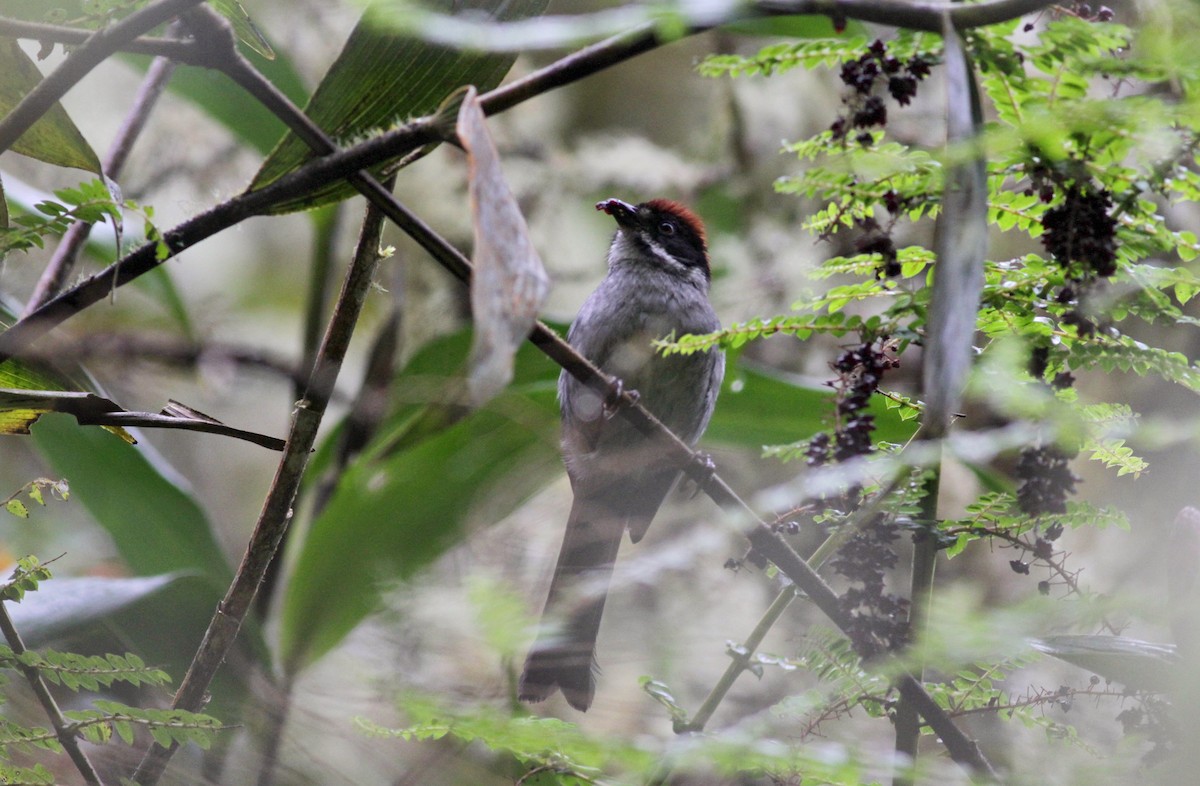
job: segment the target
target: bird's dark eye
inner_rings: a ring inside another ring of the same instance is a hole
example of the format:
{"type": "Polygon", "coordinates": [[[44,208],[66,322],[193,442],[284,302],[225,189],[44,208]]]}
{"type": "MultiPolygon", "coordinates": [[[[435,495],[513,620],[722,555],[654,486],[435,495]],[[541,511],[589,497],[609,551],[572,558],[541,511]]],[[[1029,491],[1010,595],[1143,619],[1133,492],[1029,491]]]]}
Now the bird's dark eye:
{"type": "Polygon", "coordinates": [[[676,228],[673,222],[668,221],[664,221],[659,224],[659,231],[665,235],[672,235],[676,233],[676,228]]]}

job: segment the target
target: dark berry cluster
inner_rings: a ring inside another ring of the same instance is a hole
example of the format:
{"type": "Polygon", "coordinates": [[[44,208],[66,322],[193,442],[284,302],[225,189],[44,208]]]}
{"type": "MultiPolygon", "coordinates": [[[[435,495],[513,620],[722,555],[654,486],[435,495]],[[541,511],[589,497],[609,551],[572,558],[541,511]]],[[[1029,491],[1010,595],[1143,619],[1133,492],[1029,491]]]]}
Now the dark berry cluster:
{"type": "Polygon", "coordinates": [[[866,411],[871,397],[878,387],[885,372],[897,366],[899,362],[885,350],[889,342],[885,340],[869,342],[843,350],[831,365],[839,376],[828,384],[837,391],[837,427],[833,438],[823,432],[813,437],[806,450],[806,461],[809,466],[819,466],[832,461],[842,462],[874,451],[871,436],[874,426],[874,417],[866,411]]]}
{"type": "MultiPolygon", "coordinates": [[[[865,254],[880,254],[881,262],[876,271],[876,277],[898,277],[902,271],[897,252],[889,227],[885,229],[872,217],[857,220],[858,227],[865,233],[860,240],[856,242],[856,251],[865,254]]],[[[900,198],[890,190],[885,196],[885,204],[894,217],[900,210],[900,198]],[[897,205],[895,210],[890,206],[893,202],[897,205]]]]}
{"type": "Polygon", "coordinates": [[[880,85],[902,106],[909,104],[917,92],[918,83],[929,75],[931,62],[918,53],[905,62],[888,53],[887,44],[877,39],[870,45],[865,53],[857,59],[843,63],[839,76],[842,82],[852,90],[844,99],[847,111],[832,124],[830,129],[835,139],[846,140],[852,132],[858,130],[854,140],[865,146],[871,144],[872,138],[868,128],[885,126],[887,122],[887,108],[883,97],[876,92],[880,85]]]}
{"type": "Polygon", "coordinates": [[[908,638],[908,601],[886,591],[883,573],[895,567],[898,558],[892,543],[899,537],[900,529],[892,516],[880,514],[854,534],[832,559],[830,564],[834,571],[848,579],[853,584],[839,598],[840,605],[851,625],[846,632],[860,654],[878,650],[877,640],[890,650],[904,645],[908,638]]]}
{"type": "Polygon", "coordinates": [[[1074,325],[1080,337],[1092,335],[1102,326],[1104,319],[1091,306],[1109,278],[1117,272],[1117,221],[1113,214],[1113,202],[1111,192],[1095,185],[1080,159],[1072,158],[1057,162],[1048,162],[1037,149],[1031,149],[1028,167],[1029,186],[1025,190],[1026,196],[1036,194],[1043,203],[1059,202],[1046,211],[1042,218],[1043,231],[1042,242],[1048,254],[1064,270],[1064,283],[1053,299],[1055,303],[1068,307],[1060,318],[1064,324],[1074,325]]]}
{"type": "Polygon", "coordinates": [[[1111,8],[1102,5],[1094,9],[1091,5],[1083,0],[1077,0],[1069,6],[1070,12],[1081,19],[1092,22],[1110,22],[1114,17],[1114,13],[1111,8]]]}
{"type": "MultiPolygon", "coordinates": [[[[1032,348],[1028,369],[1029,373],[1035,380],[1043,381],[1049,364],[1049,356],[1050,350],[1048,346],[1043,345],[1032,348]]],[[[1074,375],[1068,371],[1061,371],[1056,374],[1049,384],[1054,389],[1061,390],[1073,387],[1075,380],[1074,375]]]]}
{"type": "Polygon", "coordinates": [[[1138,737],[1149,742],[1152,747],[1143,755],[1142,762],[1145,767],[1152,767],[1179,754],[1181,747],[1193,743],[1187,736],[1192,726],[1178,723],[1179,709],[1163,696],[1150,693],[1134,695],[1137,704],[1124,708],[1115,718],[1126,735],[1138,737]]]}
{"type": "Polygon", "coordinates": [[[877,389],[884,373],[897,365],[897,360],[882,350],[882,344],[869,342],[842,351],[833,363],[833,368],[838,374],[838,381],[834,384],[838,391],[837,411],[839,420],[834,457],[838,462],[873,452],[871,433],[874,427],[874,417],[866,412],[871,397],[877,389]]]}
{"type": "MultiPolygon", "coordinates": [[[[885,591],[884,574],[895,566],[897,557],[892,545],[901,530],[891,515],[879,514],[855,533],[841,548],[831,562],[833,569],[852,583],[839,600],[850,624],[849,635],[859,652],[872,652],[878,649],[877,641],[888,647],[900,647],[907,639],[908,601],[885,591]]],[[[819,466],[832,462],[843,462],[874,451],[871,437],[875,420],[866,410],[886,371],[896,367],[898,363],[888,350],[890,343],[884,339],[847,348],[840,353],[831,365],[838,377],[829,383],[837,392],[837,427],[833,436],[823,432],[813,437],[805,451],[808,466],[819,466]]],[[[857,503],[861,490],[856,487],[847,490],[840,500],[825,500],[828,505],[849,510],[857,503]]]]}
{"type": "MultiPolygon", "coordinates": [[[[1042,535],[1037,536],[1031,546],[1023,541],[1017,546],[1024,551],[1022,557],[1009,561],[1010,568],[1016,573],[1023,575],[1030,575],[1033,564],[1037,562],[1053,567],[1053,561],[1055,553],[1054,543],[1061,535],[1063,531],[1062,524],[1056,522],[1045,529],[1042,535]]],[[[1052,583],[1048,580],[1043,580],[1038,582],[1038,592],[1043,595],[1049,595],[1052,583]]]]}
{"type": "Polygon", "coordinates": [[[831,451],[831,440],[829,432],[819,432],[810,441],[805,451],[805,460],[807,465],[811,467],[816,467],[821,466],[827,463],[830,457],[831,451]]]}
{"type": "Polygon", "coordinates": [[[1116,221],[1110,214],[1112,206],[1111,196],[1106,190],[1082,187],[1075,182],[1065,190],[1062,203],[1048,210],[1043,218],[1044,231],[1042,242],[1048,253],[1065,268],[1069,268],[1074,261],[1084,265],[1084,276],[1110,277],[1116,272],[1116,221]]]}
{"type": "Polygon", "coordinates": [[[1022,511],[1031,516],[1066,513],[1066,497],[1076,492],[1076,483],[1080,480],[1069,468],[1070,456],[1055,445],[1038,445],[1022,448],[1016,469],[1016,475],[1020,483],[1017,493],[1018,504],[1022,511]]]}

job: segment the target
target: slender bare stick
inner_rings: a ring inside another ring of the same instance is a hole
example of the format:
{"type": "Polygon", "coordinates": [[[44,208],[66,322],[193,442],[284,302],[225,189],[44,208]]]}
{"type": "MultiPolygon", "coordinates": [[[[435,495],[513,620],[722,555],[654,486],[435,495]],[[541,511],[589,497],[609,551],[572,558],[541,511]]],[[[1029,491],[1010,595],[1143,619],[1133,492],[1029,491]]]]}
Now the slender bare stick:
{"type": "Polygon", "coordinates": [[[67,57],[66,61],[34,87],[0,122],[0,151],[8,150],[33,124],[62,98],[65,93],[104,60],[140,35],[175,18],[198,4],[202,0],[162,0],[129,15],[119,22],[95,32],[67,57]]]}
{"type": "MultiPolygon", "coordinates": [[[[0,36],[34,40],[42,42],[77,46],[84,43],[93,35],[94,31],[80,28],[0,17],[0,36]]],[[[193,42],[163,38],[143,36],[121,45],[117,51],[143,55],[168,57],[177,62],[202,65],[208,62],[199,46],[193,42]]]]}
{"type": "MultiPolygon", "coordinates": [[[[143,130],[153,108],[174,71],[176,65],[168,58],[158,57],[151,64],[135,98],[134,104],[113,141],[102,164],[103,173],[114,181],[118,179],[134,143],[143,130]]],[[[76,266],[79,253],[86,242],[93,224],[85,221],[75,221],[60,240],[50,261],[40,277],[26,305],[25,314],[31,313],[60,291],[76,266]]]]}

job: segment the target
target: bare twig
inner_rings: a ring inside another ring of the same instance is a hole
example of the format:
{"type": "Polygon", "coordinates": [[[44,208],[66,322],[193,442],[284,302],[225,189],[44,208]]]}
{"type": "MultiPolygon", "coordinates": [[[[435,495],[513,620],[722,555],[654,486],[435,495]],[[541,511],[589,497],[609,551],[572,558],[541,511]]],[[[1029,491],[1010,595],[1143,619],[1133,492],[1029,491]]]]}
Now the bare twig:
{"type": "MultiPolygon", "coordinates": [[[[78,46],[92,37],[94,31],[86,29],[0,17],[0,36],[36,40],[40,42],[78,46]]],[[[159,57],[167,57],[178,63],[204,65],[209,62],[198,45],[193,42],[155,37],[140,37],[120,45],[116,51],[159,57]]]]}
{"type": "Polygon", "coordinates": [[[113,25],[97,31],[69,55],[65,62],[35,86],[0,122],[0,151],[8,150],[35,122],[60,100],[65,93],[104,60],[140,35],[178,16],[197,4],[202,0],[162,0],[133,13],[113,25]]]}
{"type": "MultiPolygon", "coordinates": [[[[105,175],[114,180],[118,179],[134,142],[143,130],[153,108],[174,71],[176,65],[168,58],[160,57],[151,62],[131,109],[102,162],[102,169],[105,175]]],[[[24,314],[31,313],[60,291],[77,263],[78,255],[87,239],[93,223],[77,220],[68,229],[60,241],[50,261],[40,277],[26,305],[24,314]]]]}
{"type": "MultiPolygon", "coordinates": [[[[19,667],[29,683],[38,701],[47,715],[54,730],[56,739],[66,752],[88,786],[99,786],[102,782],[97,772],[79,745],[79,741],[36,667],[20,663],[19,667]]],[[[19,656],[27,651],[23,641],[11,618],[4,603],[0,601],[0,631],[15,655],[19,656]]]]}
{"type": "Polygon", "coordinates": [[[297,385],[297,397],[301,394],[313,367],[319,346],[327,307],[333,282],[333,266],[344,204],[337,204],[322,208],[314,218],[316,233],[303,326],[302,339],[303,358],[300,364],[305,376],[297,385]]]}

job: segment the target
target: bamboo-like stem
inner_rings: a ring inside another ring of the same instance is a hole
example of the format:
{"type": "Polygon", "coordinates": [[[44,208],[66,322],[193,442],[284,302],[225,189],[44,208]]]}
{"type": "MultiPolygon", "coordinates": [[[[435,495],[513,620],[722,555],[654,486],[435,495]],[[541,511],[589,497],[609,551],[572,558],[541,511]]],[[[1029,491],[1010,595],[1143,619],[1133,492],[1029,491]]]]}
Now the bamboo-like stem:
{"type": "MultiPolygon", "coordinates": [[[[912,560],[910,588],[909,630],[911,639],[915,641],[921,638],[927,623],[936,563],[937,545],[934,534],[937,524],[937,503],[940,484],[940,467],[935,467],[932,475],[926,480],[921,506],[921,524],[925,530],[916,537],[912,560]]],[[[910,702],[902,700],[898,703],[895,720],[895,750],[906,757],[911,762],[915,762],[918,754],[920,735],[920,715],[910,702]]],[[[893,780],[893,786],[910,786],[911,781],[906,775],[897,775],[893,780]]],[[[922,681],[924,677],[924,666],[918,666],[913,676],[922,681]]]]}

